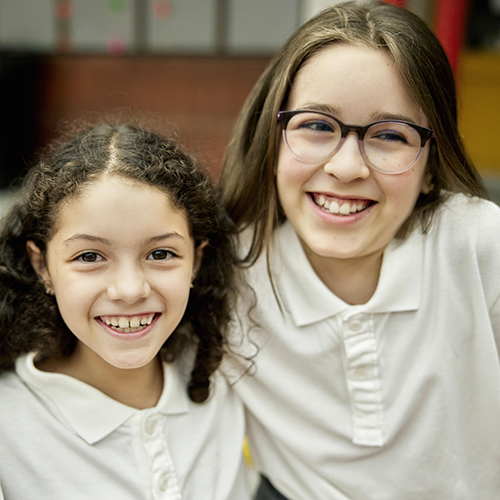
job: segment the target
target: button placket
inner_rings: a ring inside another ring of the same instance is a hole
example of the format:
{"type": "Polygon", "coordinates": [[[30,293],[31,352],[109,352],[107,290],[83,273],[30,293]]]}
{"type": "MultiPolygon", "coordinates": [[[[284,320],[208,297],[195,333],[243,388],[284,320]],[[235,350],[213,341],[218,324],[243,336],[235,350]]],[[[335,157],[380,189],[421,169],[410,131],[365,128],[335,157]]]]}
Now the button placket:
{"type": "Polygon", "coordinates": [[[158,424],[158,420],[157,415],[151,415],[144,420],[144,424],[143,427],[146,434],[146,435],[151,436],[153,435],[156,429],[158,424]]]}
{"type": "Polygon", "coordinates": [[[347,363],[347,384],[351,400],[352,414],[353,443],[368,446],[379,446],[383,444],[383,411],[381,391],[378,367],[378,361],[373,316],[362,313],[357,313],[343,319],[342,324],[344,347],[347,363]]]}
{"type": "Polygon", "coordinates": [[[174,464],[168,448],[165,436],[163,430],[162,415],[155,410],[147,410],[143,416],[141,423],[141,432],[143,445],[149,462],[153,497],[156,500],[181,500],[181,493],[174,464]]]}
{"type": "Polygon", "coordinates": [[[168,487],[169,483],[169,478],[168,474],[164,474],[166,475],[161,476],[159,480],[159,489],[162,491],[166,491],[168,487]]]}

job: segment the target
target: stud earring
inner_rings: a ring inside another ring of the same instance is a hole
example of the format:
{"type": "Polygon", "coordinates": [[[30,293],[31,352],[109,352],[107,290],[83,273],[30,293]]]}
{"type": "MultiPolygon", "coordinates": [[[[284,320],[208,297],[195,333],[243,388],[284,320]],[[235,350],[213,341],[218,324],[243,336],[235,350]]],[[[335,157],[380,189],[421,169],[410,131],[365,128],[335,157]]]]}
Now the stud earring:
{"type": "Polygon", "coordinates": [[[54,291],[50,283],[45,283],[45,290],[47,295],[54,295],[54,291]]]}

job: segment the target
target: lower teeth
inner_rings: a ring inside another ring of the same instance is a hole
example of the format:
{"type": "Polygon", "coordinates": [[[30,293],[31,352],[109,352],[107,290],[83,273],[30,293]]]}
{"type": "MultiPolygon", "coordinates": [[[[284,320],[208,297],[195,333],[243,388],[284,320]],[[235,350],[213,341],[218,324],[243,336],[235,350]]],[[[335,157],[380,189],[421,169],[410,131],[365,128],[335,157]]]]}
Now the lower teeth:
{"type": "Polygon", "coordinates": [[[141,330],[145,328],[146,325],[143,326],[135,328],[123,328],[115,327],[111,326],[114,330],[120,333],[134,333],[141,330]]]}

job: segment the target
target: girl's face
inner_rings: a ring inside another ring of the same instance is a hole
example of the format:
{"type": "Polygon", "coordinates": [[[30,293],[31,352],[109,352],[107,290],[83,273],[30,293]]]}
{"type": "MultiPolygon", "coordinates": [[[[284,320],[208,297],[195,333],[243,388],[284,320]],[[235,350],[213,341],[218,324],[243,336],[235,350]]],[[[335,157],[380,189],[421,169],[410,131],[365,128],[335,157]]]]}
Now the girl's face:
{"type": "MultiPolygon", "coordinates": [[[[296,160],[282,139],[277,168],[277,186],[279,198],[285,213],[298,235],[311,263],[320,276],[333,265],[368,258],[379,266],[383,251],[410,214],[421,191],[426,192],[425,175],[428,150],[427,144],[416,164],[410,170],[394,175],[379,173],[368,167],[360,153],[357,133],[350,132],[340,150],[332,157],[320,163],[310,164],[296,160]],[[335,214],[325,209],[325,203],[337,202],[348,214],[335,214]]],[[[296,75],[285,110],[309,109],[326,111],[348,125],[366,125],[381,119],[395,119],[408,121],[421,126],[429,127],[426,118],[406,89],[397,72],[390,56],[381,51],[340,44],[327,47],[311,57],[296,75]]]]}
{"type": "Polygon", "coordinates": [[[68,327],[78,339],[76,353],[80,368],[90,370],[103,360],[110,365],[121,369],[140,368],[152,363],[160,348],[181,320],[188,301],[191,283],[201,256],[201,248],[195,249],[185,214],[174,207],[163,192],[147,185],[115,176],[102,179],[84,189],[81,195],[63,204],[54,235],[48,243],[45,262],[40,262],[36,247],[31,243],[32,261],[46,283],[51,283],[61,315],[68,327]]]}

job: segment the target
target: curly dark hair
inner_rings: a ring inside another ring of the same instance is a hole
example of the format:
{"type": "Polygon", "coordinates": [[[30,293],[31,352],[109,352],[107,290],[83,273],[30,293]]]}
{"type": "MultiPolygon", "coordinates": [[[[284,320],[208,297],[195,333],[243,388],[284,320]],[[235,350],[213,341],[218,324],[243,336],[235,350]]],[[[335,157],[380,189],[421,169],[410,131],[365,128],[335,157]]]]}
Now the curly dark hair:
{"type": "Polygon", "coordinates": [[[233,226],[220,204],[218,195],[194,158],[182,151],[176,142],[136,126],[102,124],[87,128],[66,142],[52,146],[25,178],[19,201],[4,218],[0,234],[0,371],[12,369],[18,355],[36,350],[40,358],[69,356],[75,348],[76,338],[67,327],[60,315],[54,297],[47,294],[44,285],[31,265],[26,248],[27,241],[32,240],[45,256],[47,245],[54,233],[62,200],[79,195],[83,187],[109,174],[122,176],[161,189],[175,206],[186,214],[190,230],[196,247],[203,242],[208,242],[203,252],[203,262],[194,281],[187,307],[181,322],[160,350],[163,359],[171,363],[190,345],[195,346],[196,356],[188,389],[189,397],[196,402],[204,402],[209,396],[211,375],[218,368],[226,347],[232,300],[236,288],[234,284],[236,256],[233,240],[233,226]]]}

